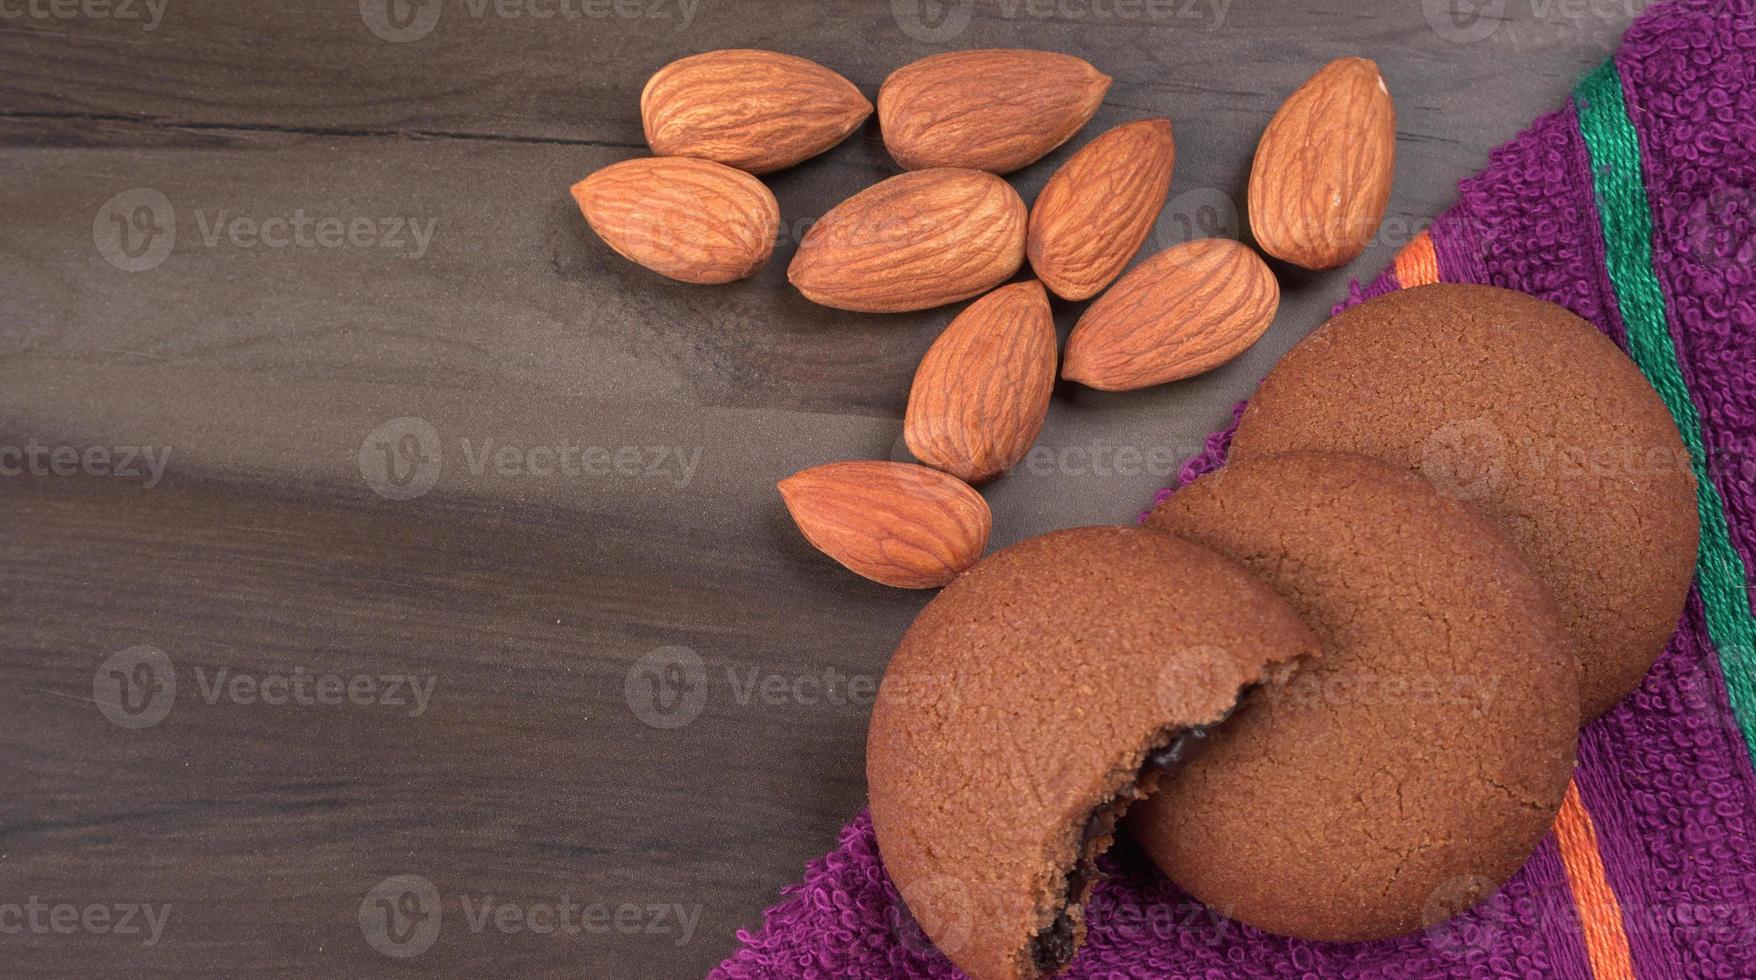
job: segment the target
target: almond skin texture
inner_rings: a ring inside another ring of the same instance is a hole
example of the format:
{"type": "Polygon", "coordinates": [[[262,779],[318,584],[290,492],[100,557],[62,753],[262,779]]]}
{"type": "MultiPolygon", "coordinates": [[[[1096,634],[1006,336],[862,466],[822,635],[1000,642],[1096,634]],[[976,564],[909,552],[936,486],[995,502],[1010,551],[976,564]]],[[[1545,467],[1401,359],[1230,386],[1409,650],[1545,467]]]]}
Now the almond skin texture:
{"type": "Polygon", "coordinates": [[[1011,49],[981,49],[933,55],[895,70],[881,86],[877,104],[883,138],[892,156],[903,168],[963,167],[1003,174],[1028,166],[1072,137],[1095,113],[1112,80],[1081,58],[1052,52],[1011,49]]]}
{"type": "Polygon", "coordinates": [[[571,193],[590,226],[617,254],[660,274],[686,282],[702,284],[726,283],[747,277],[763,265],[773,252],[781,215],[774,195],[754,176],[710,161],[678,157],[631,159],[598,170],[572,187],[571,193]]]}
{"type": "Polygon", "coordinates": [[[1360,255],[1381,223],[1388,203],[1394,171],[1395,117],[1394,104],[1374,61],[1349,56],[1332,61],[1293,92],[1271,120],[1258,145],[1249,182],[1248,205],[1251,228],[1258,245],[1268,254],[1313,271],[1340,267],[1360,255]]]}
{"type": "Polygon", "coordinates": [[[712,160],[756,175],[787,168],[834,147],[858,128],[873,112],[872,104],[846,78],[814,62],[774,51],[730,49],[704,53],[672,62],[650,77],[641,95],[641,114],[647,141],[656,155],[694,157],[712,160]]]}
{"type": "Polygon", "coordinates": [[[1205,238],[1173,246],[1142,262],[1088,308],[1067,340],[1061,377],[1103,390],[1130,390],[1194,376],[1231,360],[1258,340],[1273,320],[1279,301],[1278,283],[1264,261],[1249,248],[1231,239],[1205,238]]]}
{"type": "Polygon", "coordinates": [[[1176,157],[1170,120],[1150,119],[1126,124],[1102,134],[1069,159],[1045,186],[1032,207],[1028,232],[1028,257],[1033,270],[1056,295],[1069,300],[1085,300],[1099,293],[1115,279],[1144,242],[1165,202],[1176,157]]]}
{"type": "Polygon", "coordinates": [[[893,312],[926,309],[974,297],[1007,280],[1023,265],[1027,220],[1025,205],[1009,184],[992,174],[966,169],[939,169],[897,175],[862,191],[833,208],[807,231],[789,267],[788,278],[808,300],[831,307],[862,312],[893,312]]]}
{"type": "Polygon", "coordinates": [[[958,315],[928,350],[915,375],[904,420],[904,440],[917,459],[971,483],[985,482],[1006,472],[1022,458],[1034,442],[1044,422],[1055,377],[1057,339],[1046,292],[1040,283],[1033,281],[1007,285],[979,299],[958,315]]]}
{"type": "Polygon", "coordinates": [[[811,544],[857,574],[882,584],[904,588],[930,588],[944,585],[981,558],[992,525],[989,507],[977,491],[954,477],[916,464],[881,461],[848,461],[811,467],[781,481],[777,486],[794,521],[811,544]]]}

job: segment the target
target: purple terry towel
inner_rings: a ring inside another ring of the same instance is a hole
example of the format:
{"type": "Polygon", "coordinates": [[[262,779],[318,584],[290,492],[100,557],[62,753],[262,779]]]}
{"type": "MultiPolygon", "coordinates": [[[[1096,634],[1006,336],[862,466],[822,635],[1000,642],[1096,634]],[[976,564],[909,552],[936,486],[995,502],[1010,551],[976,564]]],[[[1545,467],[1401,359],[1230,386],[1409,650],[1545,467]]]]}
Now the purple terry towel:
{"type": "MultiPolygon", "coordinates": [[[[1613,59],[1582,82],[1571,102],[1494,152],[1486,170],[1461,184],[1459,200],[1374,283],[1352,289],[1344,306],[1388,290],[1432,280],[1481,283],[1516,289],[1565,305],[1623,345],[1663,396],[1691,449],[1701,489],[1703,540],[1695,587],[1673,642],[1638,691],[1583,732],[1576,778],[1563,818],[1520,873],[1482,906],[1414,935],[1374,943],[1324,944],[1268,936],[1219,916],[1178,891],[1124,841],[1104,861],[1111,876],[1093,894],[1088,942],[1064,975],[1072,978],[1439,977],[1756,979],[1756,655],[1748,568],[1756,550],[1756,0],[1676,0],[1652,7],[1632,25],[1613,59]]],[[[867,815],[847,825],[835,850],[814,862],[711,977],[726,980],[785,978],[961,978],[921,933],[887,881],[867,815]]],[[[1178,476],[1181,483],[1222,464],[1230,432],[1218,432],[1178,476]]]]}

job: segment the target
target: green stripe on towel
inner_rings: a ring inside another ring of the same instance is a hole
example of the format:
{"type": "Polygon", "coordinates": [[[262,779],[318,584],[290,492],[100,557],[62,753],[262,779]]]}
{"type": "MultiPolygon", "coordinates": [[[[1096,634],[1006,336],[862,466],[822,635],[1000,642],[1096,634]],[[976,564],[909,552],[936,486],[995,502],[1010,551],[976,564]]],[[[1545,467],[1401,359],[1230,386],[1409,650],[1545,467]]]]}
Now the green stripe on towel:
{"type": "Polygon", "coordinates": [[[1698,412],[1685,383],[1667,317],[1663,292],[1653,265],[1653,227],[1636,130],[1628,114],[1620,77],[1611,59],[1583,79],[1575,91],[1579,128],[1591,155],[1594,188],[1604,239],[1606,266],[1627,333],[1629,353],[1668,407],[1688,448],[1696,480],[1702,539],[1695,578],[1705,607],[1707,629],[1716,647],[1737,722],[1752,756],[1756,759],[1756,616],[1752,615],[1746,567],[1732,544],[1721,497],[1712,480],[1698,412]]]}

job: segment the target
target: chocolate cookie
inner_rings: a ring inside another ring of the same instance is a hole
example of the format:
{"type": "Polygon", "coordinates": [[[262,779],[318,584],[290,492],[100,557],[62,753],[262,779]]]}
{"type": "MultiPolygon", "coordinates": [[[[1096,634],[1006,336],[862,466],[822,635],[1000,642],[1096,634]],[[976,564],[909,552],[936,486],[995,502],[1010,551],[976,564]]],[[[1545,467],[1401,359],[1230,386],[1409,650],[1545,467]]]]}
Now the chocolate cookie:
{"type": "Polygon", "coordinates": [[[883,862],[899,894],[927,936],[974,980],[1034,977],[1056,971],[1070,960],[1084,937],[1083,903],[1095,878],[1095,859],[1109,844],[1121,813],[1231,712],[1243,689],[1281,684],[1298,659],[1314,654],[1317,640],[1284,601],[1234,563],[1198,545],[1139,528],[1095,527],[1058,531],[999,550],[958,578],[927,606],[904,636],[884,678],[872,715],[867,760],[871,813],[883,862]]]}
{"type": "Polygon", "coordinates": [[[1632,362],[1602,333],[1562,307],[1505,289],[1438,283],[1391,293],[1356,306],[1326,323],[1289,352],[1263,382],[1242,417],[1231,450],[1233,458],[1304,449],[1355,451],[1414,469],[1494,520],[1549,587],[1582,655],[1582,723],[1602,714],[1637,686],[1673,634],[1692,579],[1699,531],[1693,479],[1684,445],[1665,406],[1632,362]]]}
{"type": "Polygon", "coordinates": [[[1358,941],[1404,934],[1424,926],[1423,912],[1443,889],[1448,900],[1459,881],[1501,883],[1515,873],[1552,824],[1573,769],[1578,703],[1578,661],[1544,586],[1487,520],[1404,469],[1352,454],[1299,453],[1237,460],[1175,493],[1152,513],[1147,526],[1184,536],[1238,560],[1286,598],[1320,639],[1323,651],[1282,688],[1256,692],[1201,756],[1131,814],[1130,830],[1167,876],[1217,911],[1269,932],[1311,940],[1358,941]]]}

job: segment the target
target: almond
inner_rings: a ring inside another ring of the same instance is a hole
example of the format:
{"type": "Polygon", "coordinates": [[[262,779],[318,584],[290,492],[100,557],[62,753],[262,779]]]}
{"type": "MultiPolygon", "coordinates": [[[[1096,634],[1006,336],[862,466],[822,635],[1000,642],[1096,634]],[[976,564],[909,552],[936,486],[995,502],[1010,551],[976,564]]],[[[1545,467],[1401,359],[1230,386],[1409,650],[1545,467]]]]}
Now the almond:
{"type": "Polygon", "coordinates": [[[1141,120],[1112,129],[1082,148],[1058,170],[1039,194],[1030,213],[1027,253],[1033,270],[1056,295],[1069,300],[1084,300],[1098,294],[1118,276],[1145,240],[1166,200],[1175,159],[1175,148],[1169,119],[1141,120]]]}
{"type": "Polygon", "coordinates": [[[774,196],[760,181],[745,172],[709,161],[679,157],[631,159],[605,167],[572,186],[572,195],[592,229],[618,254],[651,270],[688,283],[715,284],[741,279],[754,273],[772,254],[779,228],[779,206],[774,196]]]}
{"type": "Polygon", "coordinates": [[[877,103],[883,139],[893,158],[904,168],[965,167],[1003,174],[1028,166],[1069,139],[1094,115],[1112,80],[1083,59],[1053,52],[1007,49],[987,49],[943,53],[922,59],[894,71],[880,87],[877,103]]]}
{"type": "Polygon", "coordinates": [[[944,585],[981,558],[992,525],[988,506],[979,493],[958,479],[923,466],[887,461],[851,461],[821,465],[798,472],[777,485],[791,516],[810,543],[855,573],[883,584],[905,588],[929,588],[944,585]]]}
{"type": "Polygon", "coordinates": [[[708,52],[674,61],[650,77],[641,95],[641,112],[646,138],[655,155],[686,156],[712,160],[756,175],[787,168],[834,147],[858,128],[873,112],[872,104],[844,77],[812,61],[765,50],[729,49],[708,52]]]}
{"type": "Polygon", "coordinates": [[[1258,245],[1268,254],[1308,269],[1332,269],[1348,263],[1363,251],[1383,219],[1391,191],[1395,150],[1395,113],[1392,99],[1374,61],[1349,56],[1331,62],[1294,91],[1272,119],[1257,147],[1249,183],[1248,202],[1251,228],[1258,245]]]}
{"type": "Polygon", "coordinates": [[[874,185],[839,204],[814,224],[803,238],[789,268],[788,278],[808,300],[831,307],[863,312],[892,312],[924,309],[968,299],[1008,279],[1023,263],[1027,219],[1025,205],[1009,184],[991,174],[965,169],[938,169],[898,175],[874,185]]]}
{"type": "Polygon", "coordinates": [[[1279,301],[1279,286],[1265,262],[1246,246],[1230,239],[1206,238],[1175,245],[1142,262],[1088,308],[1068,338],[1061,377],[1103,390],[1131,390],[1196,375],[1231,360],[1258,340],[1273,320],[1279,301]]]}
{"type": "Polygon", "coordinates": [[[927,352],[916,373],[905,413],[904,438],[915,458],[969,482],[980,483],[1005,473],[1026,454],[1043,426],[1055,377],[1057,339],[1046,293],[1041,283],[1030,281],[1005,286],[977,300],[954,319],[927,352]]]}

